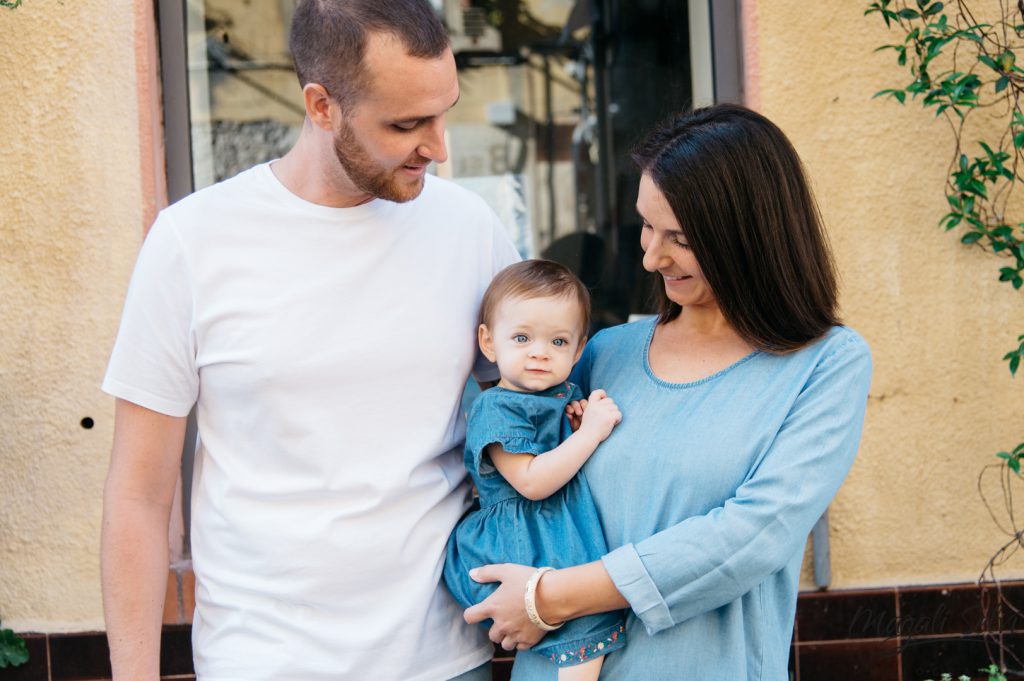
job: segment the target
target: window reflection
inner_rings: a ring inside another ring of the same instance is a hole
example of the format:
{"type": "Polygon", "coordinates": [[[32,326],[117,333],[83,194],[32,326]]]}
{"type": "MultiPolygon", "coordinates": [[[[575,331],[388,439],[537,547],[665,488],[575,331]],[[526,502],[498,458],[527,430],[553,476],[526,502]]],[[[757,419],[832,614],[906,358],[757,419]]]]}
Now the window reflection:
{"type": "MultiPolygon", "coordinates": [[[[650,311],[640,268],[634,200],[638,178],[627,154],[637,135],[671,111],[679,110],[691,102],[690,40],[686,0],[430,0],[448,28],[460,73],[461,101],[447,116],[449,161],[431,170],[482,195],[501,217],[524,257],[547,257],[570,265],[593,290],[596,328],[624,321],[632,314],[650,311]]],[[[187,0],[187,34],[194,187],[201,188],[286,153],[298,135],[305,111],[287,47],[287,32],[295,0],[187,0]]]]}

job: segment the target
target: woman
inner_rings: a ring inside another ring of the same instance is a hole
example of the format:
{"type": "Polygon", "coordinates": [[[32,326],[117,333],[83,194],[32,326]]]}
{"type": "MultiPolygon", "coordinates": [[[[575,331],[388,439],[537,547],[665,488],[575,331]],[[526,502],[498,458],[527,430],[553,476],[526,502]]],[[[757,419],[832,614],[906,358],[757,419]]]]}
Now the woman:
{"type": "MultiPolygon", "coordinates": [[[[638,194],[644,269],[659,275],[659,317],[609,329],[593,337],[573,375],[585,393],[601,387],[621,406],[623,421],[584,467],[611,551],[598,562],[544,573],[533,592],[537,618],[550,624],[592,613],[628,607],[629,647],[607,656],[602,679],[785,680],[803,549],[810,529],[836,493],[852,463],[859,442],[871,372],[870,352],[859,334],[839,325],[836,313],[836,279],[826,239],[798,157],[781,130],[762,116],[741,107],[722,105],[683,115],[655,130],[633,155],[643,171],[638,194]]],[[[532,646],[543,634],[524,613],[524,587],[538,566],[496,565],[474,570],[474,579],[503,582],[494,595],[465,612],[469,622],[494,618],[491,639],[507,648],[532,646]]],[[[513,679],[554,679],[554,668],[533,654],[518,656],[513,679]]]]}

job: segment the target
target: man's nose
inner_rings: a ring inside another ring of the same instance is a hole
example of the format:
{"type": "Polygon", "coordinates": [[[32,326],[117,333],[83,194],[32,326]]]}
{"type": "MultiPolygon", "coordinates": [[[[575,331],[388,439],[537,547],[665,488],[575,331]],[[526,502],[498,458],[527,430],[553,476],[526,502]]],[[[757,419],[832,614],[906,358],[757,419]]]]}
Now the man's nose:
{"type": "Polygon", "coordinates": [[[448,154],[445,143],[444,134],[445,129],[444,116],[440,116],[423,127],[425,134],[416,150],[419,155],[439,163],[444,163],[448,158],[448,154]]]}

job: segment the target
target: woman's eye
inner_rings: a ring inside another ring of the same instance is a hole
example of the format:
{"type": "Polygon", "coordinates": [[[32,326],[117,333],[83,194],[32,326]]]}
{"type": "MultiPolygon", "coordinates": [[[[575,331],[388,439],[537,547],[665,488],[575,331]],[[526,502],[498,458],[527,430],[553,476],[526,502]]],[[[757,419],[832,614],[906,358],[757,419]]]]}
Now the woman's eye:
{"type": "Polygon", "coordinates": [[[643,219],[641,227],[643,229],[651,229],[652,227],[650,223],[643,219]]]}
{"type": "Polygon", "coordinates": [[[525,343],[529,340],[527,336],[523,334],[518,334],[513,337],[514,343],[525,343]]]}
{"type": "Polygon", "coordinates": [[[563,347],[567,345],[567,341],[565,339],[557,338],[552,341],[552,343],[557,347],[563,347]]]}
{"type": "Polygon", "coordinates": [[[689,244],[683,237],[677,236],[673,236],[672,240],[675,245],[684,248],[690,248],[689,244]]]}

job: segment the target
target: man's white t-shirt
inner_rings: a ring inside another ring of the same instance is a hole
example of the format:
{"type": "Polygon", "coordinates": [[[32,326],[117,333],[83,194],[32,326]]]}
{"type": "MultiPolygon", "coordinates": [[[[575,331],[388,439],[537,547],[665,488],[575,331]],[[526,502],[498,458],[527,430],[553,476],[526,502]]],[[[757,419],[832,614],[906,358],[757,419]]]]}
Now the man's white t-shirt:
{"type": "Polygon", "coordinates": [[[470,500],[460,448],[465,433],[459,397],[472,369],[481,381],[497,377],[476,349],[477,306],[494,273],[519,258],[496,216],[477,195],[428,175],[420,197],[403,205],[378,199],[353,208],[330,208],[306,202],[285,189],[266,163],[180,201],[161,213],[141,249],[103,389],[113,395],[167,415],[185,416],[196,403],[200,440],[194,473],[191,538],[197,586],[193,639],[196,670],[201,681],[436,680],[452,677],[487,661],[493,650],[481,628],[467,625],[441,581],[444,542],[470,500]]]}

